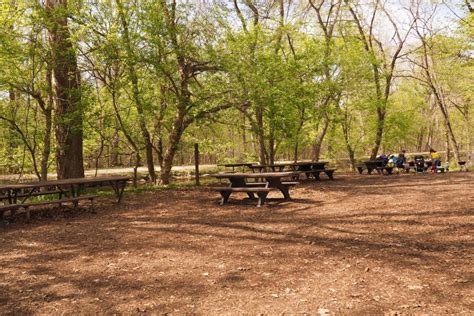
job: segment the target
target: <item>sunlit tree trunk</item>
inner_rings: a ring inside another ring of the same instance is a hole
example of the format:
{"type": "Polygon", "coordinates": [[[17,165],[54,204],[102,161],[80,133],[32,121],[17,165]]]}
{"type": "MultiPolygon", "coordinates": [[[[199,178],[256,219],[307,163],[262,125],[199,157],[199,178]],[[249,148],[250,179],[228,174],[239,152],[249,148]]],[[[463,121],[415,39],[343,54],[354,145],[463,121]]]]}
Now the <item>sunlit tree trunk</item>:
{"type": "Polygon", "coordinates": [[[56,157],[58,179],[67,178],[84,177],[83,152],[83,109],[81,104],[80,75],[77,66],[77,60],[75,48],[73,47],[68,26],[67,11],[68,9],[67,0],[45,0],[45,7],[48,19],[47,21],[49,41],[51,49],[51,59],[55,120],[55,130],[57,145],[56,157]]]}

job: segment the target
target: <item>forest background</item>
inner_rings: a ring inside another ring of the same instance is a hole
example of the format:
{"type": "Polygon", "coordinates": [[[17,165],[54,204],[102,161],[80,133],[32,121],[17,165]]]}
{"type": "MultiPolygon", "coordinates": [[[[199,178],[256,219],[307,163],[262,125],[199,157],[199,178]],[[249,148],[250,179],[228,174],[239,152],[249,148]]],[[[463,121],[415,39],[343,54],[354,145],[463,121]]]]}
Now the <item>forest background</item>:
{"type": "Polygon", "coordinates": [[[0,174],[33,174],[40,180],[46,180],[52,171],[60,178],[82,177],[85,169],[147,166],[150,181],[169,184],[172,166],[192,163],[195,142],[200,146],[202,163],[241,161],[273,162],[277,160],[321,159],[346,162],[347,167],[352,167],[361,159],[399,151],[422,152],[435,147],[454,165],[461,160],[470,160],[473,152],[474,100],[474,7],[472,1],[382,0],[193,0],[0,0],[0,174]]]}

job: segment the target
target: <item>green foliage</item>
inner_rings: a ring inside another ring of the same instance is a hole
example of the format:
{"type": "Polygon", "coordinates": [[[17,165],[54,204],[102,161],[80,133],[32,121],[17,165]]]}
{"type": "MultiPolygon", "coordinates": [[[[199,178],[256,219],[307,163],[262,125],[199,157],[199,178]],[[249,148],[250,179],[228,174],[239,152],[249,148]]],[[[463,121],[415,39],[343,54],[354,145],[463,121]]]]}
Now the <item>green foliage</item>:
{"type": "MultiPolygon", "coordinates": [[[[243,1],[237,1],[242,15],[238,16],[232,2],[178,2],[175,12],[169,1],[122,1],[129,30],[130,51],[127,47],[116,1],[100,1],[70,1],[66,12],[54,12],[67,16],[81,73],[81,101],[83,106],[85,163],[87,167],[134,166],[138,156],[145,157],[145,142],[140,127],[140,116],[144,117],[146,130],[150,133],[158,165],[174,148],[178,151],[169,158],[179,164],[192,164],[194,143],[199,143],[203,162],[255,161],[259,159],[260,141],[268,156],[273,153],[275,159],[293,159],[296,150],[301,158],[311,158],[312,147],[326,117],[330,118],[328,133],[323,143],[323,156],[335,159],[347,157],[351,149],[356,157],[366,156],[374,145],[378,108],[386,109],[382,150],[390,152],[404,148],[408,150],[425,150],[430,136],[434,146],[445,146],[445,133],[442,118],[429,99],[432,93],[425,82],[418,42],[411,42],[403,52],[410,58],[398,63],[387,104],[375,92],[373,67],[384,68],[384,57],[393,51],[391,44],[384,43],[388,51],[378,54],[368,53],[346,6],[336,20],[335,35],[327,46],[316,18],[294,2],[284,1],[285,7],[290,8],[281,24],[277,5],[261,1],[255,3],[261,15],[255,25],[251,8],[243,1]],[[136,70],[139,97],[143,104],[141,115],[136,103],[129,66],[136,70]]],[[[0,16],[0,171],[39,173],[48,131],[47,119],[52,91],[47,78],[51,52],[46,35],[50,21],[39,1],[17,1],[16,7],[4,3],[0,16]]],[[[474,119],[472,113],[474,95],[473,14],[459,22],[456,32],[435,34],[428,37],[436,78],[448,101],[448,111],[462,150],[472,152],[474,119]]],[[[54,171],[56,143],[53,131],[50,148],[52,154],[47,160],[49,171],[54,171]]],[[[52,116],[54,122],[66,122],[72,118],[52,116]]],[[[376,25],[378,33],[384,30],[383,25],[376,25]]],[[[381,72],[383,83],[388,73],[381,72]]]]}

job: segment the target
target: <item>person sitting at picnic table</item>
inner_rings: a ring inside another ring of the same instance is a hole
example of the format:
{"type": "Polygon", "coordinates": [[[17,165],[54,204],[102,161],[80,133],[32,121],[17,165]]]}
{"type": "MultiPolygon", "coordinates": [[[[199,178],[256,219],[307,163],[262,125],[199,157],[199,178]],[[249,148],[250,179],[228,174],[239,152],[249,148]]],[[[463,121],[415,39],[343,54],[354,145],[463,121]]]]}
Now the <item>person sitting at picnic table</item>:
{"type": "Polygon", "coordinates": [[[395,163],[398,170],[402,169],[406,169],[407,168],[406,163],[406,159],[405,155],[406,151],[404,150],[402,150],[398,155],[397,160],[396,158],[396,163],[395,163]]]}
{"type": "Polygon", "coordinates": [[[380,155],[378,155],[380,156],[375,159],[378,160],[382,162],[382,166],[385,167],[387,165],[388,161],[388,157],[383,153],[380,155]]]}
{"type": "Polygon", "coordinates": [[[441,157],[439,153],[435,150],[432,147],[430,150],[430,156],[432,164],[431,167],[431,171],[435,173],[436,173],[437,167],[441,165],[441,157]]]}
{"type": "Polygon", "coordinates": [[[395,154],[391,154],[388,159],[387,166],[390,167],[395,167],[396,165],[397,158],[395,154]]]}

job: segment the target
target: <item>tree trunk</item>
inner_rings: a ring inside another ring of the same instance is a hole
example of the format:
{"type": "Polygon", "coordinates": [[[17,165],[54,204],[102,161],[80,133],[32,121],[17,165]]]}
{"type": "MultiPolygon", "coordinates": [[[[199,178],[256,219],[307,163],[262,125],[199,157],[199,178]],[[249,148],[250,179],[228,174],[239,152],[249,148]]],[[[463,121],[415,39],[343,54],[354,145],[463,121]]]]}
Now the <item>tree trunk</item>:
{"type": "MultiPolygon", "coordinates": [[[[15,143],[16,136],[16,132],[14,128],[8,123],[7,140],[7,151],[9,154],[7,157],[7,167],[8,173],[13,174],[18,172],[18,168],[16,166],[15,156],[14,154],[16,147],[16,141],[15,143]]],[[[16,104],[17,100],[16,99],[16,91],[13,89],[9,89],[9,107],[13,115],[16,111],[17,106],[16,104]]],[[[14,120],[15,115],[10,117],[14,120]]]]}
{"type": "Polygon", "coordinates": [[[67,18],[67,0],[45,0],[45,7],[48,19],[48,30],[49,42],[51,49],[51,54],[55,119],[55,130],[57,145],[56,157],[57,163],[57,174],[59,179],[69,178],[84,177],[83,152],[83,111],[81,103],[80,76],[77,66],[77,59],[75,50],[72,44],[67,18]]]}
{"type": "Polygon", "coordinates": [[[41,176],[41,181],[47,181],[48,173],[48,165],[51,148],[51,143],[52,121],[52,108],[47,108],[44,114],[45,116],[45,133],[43,139],[43,148],[40,165],[41,171],[40,170],[41,176]]]}
{"type": "Polygon", "coordinates": [[[355,170],[355,152],[354,148],[352,148],[350,141],[350,135],[349,128],[347,120],[347,115],[345,118],[346,122],[342,122],[342,126],[344,139],[349,158],[351,164],[351,168],[354,172],[355,170]]]}
{"type": "Polygon", "coordinates": [[[315,142],[313,146],[313,160],[315,161],[319,161],[321,152],[322,145],[323,141],[328,129],[330,121],[329,117],[327,113],[324,113],[322,130],[321,129],[316,138],[315,142]]]}
{"type": "Polygon", "coordinates": [[[48,95],[48,101],[43,110],[45,118],[45,133],[43,139],[43,148],[41,160],[40,164],[41,172],[41,181],[47,181],[48,171],[48,165],[50,154],[51,148],[51,144],[52,122],[53,124],[52,116],[52,112],[54,100],[52,85],[52,71],[51,66],[49,63],[47,67],[46,80],[48,95]]]}
{"type": "Polygon", "coordinates": [[[173,161],[175,156],[178,149],[178,146],[180,142],[182,134],[181,129],[183,118],[178,117],[175,122],[173,125],[174,127],[170,135],[169,140],[169,146],[164,156],[163,163],[161,170],[160,176],[161,184],[167,185],[171,182],[173,161]],[[180,119],[181,123],[176,121],[179,121],[180,119]]]}
{"type": "Polygon", "coordinates": [[[116,0],[116,1],[123,31],[123,37],[128,59],[126,62],[132,86],[133,99],[137,109],[140,129],[145,143],[145,147],[147,166],[151,182],[156,183],[156,175],[154,166],[153,151],[153,146],[150,134],[147,128],[146,123],[143,103],[138,84],[138,77],[135,66],[136,62],[135,55],[131,46],[128,24],[125,14],[124,8],[121,0],[116,0]]]}
{"type": "Polygon", "coordinates": [[[258,144],[259,152],[259,160],[260,164],[267,164],[267,158],[264,133],[263,116],[263,110],[261,106],[257,105],[256,111],[257,131],[258,144]]]}
{"type": "Polygon", "coordinates": [[[111,154],[110,152],[111,157],[110,162],[110,166],[118,166],[119,164],[119,149],[120,141],[119,130],[120,129],[116,128],[113,136],[111,150],[111,154]]]}
{"type": "Polygon", "coordinates": [[[377,109],[377,121],[376,136],[373,148],[372,149],[370,159],[373,160],[376,158],[383,138],[384,126],[385,112],[381,109],[377,109]]]}

